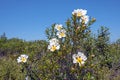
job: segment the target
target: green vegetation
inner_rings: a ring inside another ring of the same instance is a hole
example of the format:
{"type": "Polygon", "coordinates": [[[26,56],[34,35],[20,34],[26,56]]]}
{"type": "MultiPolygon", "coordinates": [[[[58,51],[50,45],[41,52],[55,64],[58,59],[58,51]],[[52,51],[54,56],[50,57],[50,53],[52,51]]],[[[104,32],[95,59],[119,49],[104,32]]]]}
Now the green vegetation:
{"type": "Polygon", "coordinates": [[[109,34],[109,29],[103,26],[102,25],[98,31],[98,35],[91,32],[90,26],[96,21],[95,18],[91,18],[87,24],[83,23],[85,22],[80,22],[80,17],[73,15],[72,14],[72,18],[71,18],[66,21],[66,25],[63,27],[66,31],[66,36],[63,38],[58,38],[56,34],[58,32],[54,29],[56,24],[53,24],[50,28],[46,29],[46,35],[48,39],[49,40],[53,38],[57,38],[59,40],[60,48],[59,50],[51,51],[48,48],[49,42],[45,40],[27,41],[21,39],[15,38],[7,39],[5,32],[0,38],[0,80],[24,80],[27,76],[28,80],[120,80],[120,40],[119,38],[116,42],[110,43],[109,39],[110,32],[109,34]],[[87,59],[84,65],[80,66],[79,64],[74,64],[73,61],[72,55],[79,53],[77,52],[82,52],[86,55],[87,59]],[[25,54],[29,56],[29,57],[26,63],[19,63],[18,64],[17,59],[21,54],[25,54]]]}

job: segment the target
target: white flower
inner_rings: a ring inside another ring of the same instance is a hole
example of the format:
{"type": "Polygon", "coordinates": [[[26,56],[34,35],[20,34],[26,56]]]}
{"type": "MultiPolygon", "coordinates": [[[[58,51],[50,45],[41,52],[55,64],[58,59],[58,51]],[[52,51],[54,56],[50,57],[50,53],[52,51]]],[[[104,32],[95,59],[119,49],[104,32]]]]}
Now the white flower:
{"type": "Polygon", "coordinates": [[[17,61],[18,63],[23,62],[25,63],[27,61],[28,55],[23,54],[17,58],[17,61]]]}
{"type": "Polygon", "coordinates": [[[65,32],[66,33],[65,29],[63,29],[57,32],[58,38],[66,37],[66,36],[65,32]]]}
{"type": "Polygon", "coordinates": [[[79,9],[75,10],[72,12],[72,14],[78,16],[76,17],[80,17],[83,16],[87,14],[87,10],[79,9]]]}
{"type": "Polygon", "coordinates": [[[79,66],[82,66],[85,62],[87,59],[87,58],[82,52],[78,52],[78,54],[73,54],[72,58],[73,56],[73,63],[79,63],[79,66]]]}
{"type": "Polygon", "coordinates": [[[50,51],[54,52],[55,50],[59,50],[60,46],[58,39],[54,38],[53,38],[49,40],[50,44],[49,42],[48,49],[50,49],[50,51]]]}
{"type": "Polygon", "coordinates": [[[52,45],[59,43],[59,40],[55,38],[53,38],[49,40],[49,43],[52,45]]]}
{"type": "Polygon", "coordinates": [[[55,29],[59,31],[60,30],[63,28],[61,24],[56,24],[55,27],[55,29]]]}
{"type": "Polygon", "coordinates": [[[48,49],[50,49],[50,51],[54,52],[55,50],[59,50],[60,48],[60,47],[59,43],[55,43],[57,44],[50,44],[48,45],[48,49]]]}
{"type": "Polygon", "coordinates": [[[89,16],[85,15],[86,16],[82,16],[80,21],[85,23],[86,24],[89,20],[89,16]]]}

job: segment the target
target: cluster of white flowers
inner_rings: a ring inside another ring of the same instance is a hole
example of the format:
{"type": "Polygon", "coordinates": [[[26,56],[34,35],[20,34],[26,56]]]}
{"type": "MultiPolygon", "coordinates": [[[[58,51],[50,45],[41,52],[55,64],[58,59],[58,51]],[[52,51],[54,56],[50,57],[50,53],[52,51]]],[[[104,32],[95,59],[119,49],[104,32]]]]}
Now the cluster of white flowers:
{"type": "Polygon", "coordinates": [[[50,51],[54,52],[55,50],[59,50],[60,49],[60,45],[58,39],[54,38],[50,39],[49,42],[48,49],[50,49],[50,51]]]}
{"type": "Polygon", "coordinates": [[[61,24],[57,24],[56,23],[55,28],[58,32],[57,33],[58,38],[66,37],[66,35],[65,32],[66,34],[65,28],[64,30],[61,24]]]}
{"type": "Polygon", "coordinates": [[[73,63],[79,63],[79,66],[82,66],[85,62],[87,59],[87,57],[83,54],[85,53],[79,52],[77,53],[79,54],[73,54],[72,59],[73,57],[73,63]]]}
{"type": "MultiPolygon", "coordinates": [[[[59,50],[60,48],[59,40],[57,38],[53,38],[49,40],[49,42],[48,49],[53,52],[56,50],[59,50]]],[[[56,36],[57,34],[58,38],[62,38],[67,36],[66,35],[65,32],[66,34],[65,28],[64,30],[61,24],[57,24],[56,23],[55,28],[57,31],[56,36]]]]}
{"type": "MultiPolygon", "coordinates": [[[[79,9],[75,10],[72,12],[72,15],[74,15],[80,18],[80,22],[82,22],[86,24],[89,20],[89,16],[85,15],[87,14],[87,10],[79,9]]],[[[83,54],[85,53],[79,52],[77,53],[79,54],[73,54],[72,59],[73,57],[73,63],[79,63],[79,66],[82,66],[85,62],[87,59],[87,57],[83,54]]],[[[60,48],[59,40],[57,38],[53,38],[49,40],[49,42],[48,49],[53,52],[56,50],[59,50],[60,48]]],[[[56,36],[57,34],[58,38],[61,38],[66,37],[66,31],[61,24],[57,24],[56,23],[55,28],[57,31],[56,36]]],[[[17,61],[18,63],[23,62],[23,63],[27,62],[28,56],[28,55],[23,54],[17,58],[17,61]]]]}
{"type": "Polygon", "coordinates": [[[28,55],[23,54],[17,58],[17,62],[20,63],[21,62],[25,63],[27,61],[28,57],[28,55]]]}
{"type": "MultiPolygon", "coordinates": [[[[87,24],[89,20],[89,16],[87,15],[85,14],[87,14],[87,10],[81,9],[77,9],[73,11],[72,14],[73,15],[79,18],[81,20],[79,21],[85,24],[87,24]]],[[[87,59],[87,57],[83,54],[85,53],[79,52],[77,53],[79,54],[73,54],[72,59],[73,57],[73,63],[79,63],[79,66],[82,66],[85,62],[87,59]]],[[[79,27],[78,26],[78,28],[79,28],[79,27]]]]}
{"type": "Polygon", "coordinates": [[[89,20],[89,16],[87,15],[85,14],[87,14],[87,10],[79,9],[77,9],[73,11],[72,14],[73,15],[74,15],[81,18],[80,22],[82,22],[86,24],[87,24],[89,20]]]}

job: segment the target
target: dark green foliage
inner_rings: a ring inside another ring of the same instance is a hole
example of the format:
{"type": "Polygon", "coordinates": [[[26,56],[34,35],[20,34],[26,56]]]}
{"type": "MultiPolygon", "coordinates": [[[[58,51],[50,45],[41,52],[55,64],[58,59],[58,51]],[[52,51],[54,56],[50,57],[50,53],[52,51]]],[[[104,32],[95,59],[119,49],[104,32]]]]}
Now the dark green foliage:
{"type": "Polygon", "coordinates": [[[110,63],[111,59],[110,52],[110,47],[109,43],[110,45],[109,36],[110,33],[108,31],[109,29],[105,27],[102,26],[100,30],[98,30],[98,35],[96,39],[96,44],[97,54],[96,54],[101,61],[101,66],[106,65],[110,68],[111,66],[112,68],[112,64],[110,63]]]}

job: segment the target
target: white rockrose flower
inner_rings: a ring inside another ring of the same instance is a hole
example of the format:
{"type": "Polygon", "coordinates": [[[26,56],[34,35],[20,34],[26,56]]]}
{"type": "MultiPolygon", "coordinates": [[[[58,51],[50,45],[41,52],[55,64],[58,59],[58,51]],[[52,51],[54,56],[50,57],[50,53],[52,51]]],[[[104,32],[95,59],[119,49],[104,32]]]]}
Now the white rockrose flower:
{"type": "Polygon", "coordinates": [[[17,58],[17,61],[18,63],[23,62],[23,63],[27,62],[28,56],[29,55],[23,54],[17,58]]]}
{"type": "Polygon", "coordinates": [[[83,54],[85,53],[79,52],[77,53],[79,54],[73,54],[72,59],[73,57],[73,63],[79,63],[79,66],[82,66],[85,62],[87,59],[87,57],[83,54]]]}
{"type": "Polygon", "coordinates": [[[87,10],[79,9],[75,10],[72,12],[72,15],[77,15],[75,16],[79,17],[83,16],[87,14],[87,10]]]}
{"type": "Polygon", "coordinates": [[[58,39],[59,38],[66,37],[66,33],[65,29],[61,29],[61,30],[57,32],[58,39]]]}
{"type": "Polygon", "coordinates": [[[60,48],[60,47],[59,43],[55,43],[57,44],[50,44],[48,45],[48,49],[53,52],[56,50],[59,50],[60,48]]]}
{"type": "Polygon", "coordinates": [[[56,24],[55,27],[55,29],[59,31],[63,28],[61,24],[56,24]]]}

